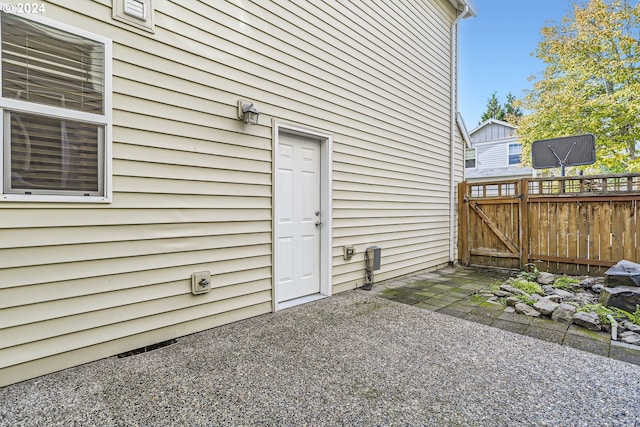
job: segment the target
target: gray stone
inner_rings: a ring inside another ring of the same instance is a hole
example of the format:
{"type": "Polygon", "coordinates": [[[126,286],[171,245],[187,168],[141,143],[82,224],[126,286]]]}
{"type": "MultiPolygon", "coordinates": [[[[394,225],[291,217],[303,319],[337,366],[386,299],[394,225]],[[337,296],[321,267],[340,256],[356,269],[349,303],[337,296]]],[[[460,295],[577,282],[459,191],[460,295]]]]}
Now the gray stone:
{"type": "Polygon", "coordinates": [[[594,304],[596,303],[598,299],[595,295],[590,293],[580,292],[566,299],[569,301],[573,301],[576,302],[581,306],[583,306],[589,304],[594,304]]]}
{"type": "Polygon", "coordinates": [[[621,260],[615,265],[608,269],[605,273],[605,286],[610,287],[624,286],[639,287],[640,285],[640,264],[635,263],[627,260],[621,260]]]}
{"type": "Polygon", "coordinates": [[[496,290],[495,292],[494,290],[494,295],[498,297],[507,297],[512,295],[512,293],[502,290],[496,290]]]}
{"type": "Polygon", "coordinates": [[[520,299],[519,299],[516,297],[509,297],[505,300],[507,305],[508,306],[513,307],[517,304],[520,303],[520,299]]]}
{"type": "Polygon", "coordinates": [[[591,289],[592,291],[598,294],[604,289],[604,285],[602,284],[596,284],[591,287],[591,289]]]}
{"type": "Polygon", "coordinates": [[[504,309],[505,314],[506,313],[515,313],[515,308],[513,306],[509,306],[504,309]]]}
{"type": "Polygon", "coordinates": [[[637,332],[635,333],[640,333],[640,325],[635,324],[629,321],[623,321],[622,323],[621,321],[621,326],[630,331],[637,332]]]}
{"type": "Polygon", "coordinates": [[[536,293],[534,293],[530,295],[531,299],[535,301],[538,301],[543,297],[536,293]]]}
{"type": "Polygon", "coordinates": [[[552,314],[559,305],[559,304],[552,301],[547,298],[542,298],[533,305],[535,309],[544,315],[549,316],[552,314]]]}
{"type": "Polygon", "coordinates": [[[574,294],[568,291],[561,289],[555,289],[555,291],[554,295],[557,295],[564,299],[573,297],[574,295],[574,294]]]}
{"type": "Polygon", "coordinates": [[[613,288],[621,286],[628,287],[636,287],[640,286],[640,276],[607,276],[605,280],[605,286],[613,288]]]}
{"type": "Polygon", "coordinates": [[[529,296],[527,293],[506,283],[501,285],[500,284],[500,289],[511,293],[516,295],[520,295],[529,296]]]}
{"type": "Polygon", "coordinates": [[[573,316],[573,321],[578,325],[590,330],[598,331],[602,329],[602,325],[599,317],[596,313],[588,312],[576,312],[573,316]]]}
{"type": "Polygon", "coordinates": [[[552,285],[555,280],[555,275],[547,272],[540,272],[536,280],[539,284],[544,285],[552,285]]]}
{"type": "Polygon", "coordinates": [[[532,317],[540,317],[541,313],[532,307],[526,304],[522,303],[519,303],[515,305],[515,310],[517,313],[532,317]]]}
{"type": "Polygon", "coordinates": [[[542,288],[546,296],[547,295],[551,295],[555,294],[555,289],[550,285],[543,285],[542,288]]]}
{"type": "Polygon", "coordinates": [[[559,304],[552,314],[551,317],[554,321],[572,324],[573,322],[573,316],[576,311],[576,307],[570,304],[561,303],[563,304],[559,304]]]}
{"type": "Polygon", "coordinates": [[[561,296],[552,294],[545,297],[547,299],[554,302],[559,303],[562,301],[562,297],[561,296]]]}
{"type": "Polygon", "coordinates": [[[628,331],[621,334],[620,335],[620,341],[621,341],[625,343],[635,345],[640,345],[640,334],[630,331],[628,331]]]}
{"type": "Polygon", "coordinates": [[[593,288],[593,286],[601,285],[604,286],[604,277],[587,277],[579,283],[579,286],[586,289],[587,288],[593,288]]]}
{"type": "Polygon", "coordinates": [[[621,286],[613,288],[605,287],[600,294],[599,301],[602,305],[609,307],[616,307],[632,313],[636,310],[636,306],[640,304],[640,287],[631,287],[621,286]]]}

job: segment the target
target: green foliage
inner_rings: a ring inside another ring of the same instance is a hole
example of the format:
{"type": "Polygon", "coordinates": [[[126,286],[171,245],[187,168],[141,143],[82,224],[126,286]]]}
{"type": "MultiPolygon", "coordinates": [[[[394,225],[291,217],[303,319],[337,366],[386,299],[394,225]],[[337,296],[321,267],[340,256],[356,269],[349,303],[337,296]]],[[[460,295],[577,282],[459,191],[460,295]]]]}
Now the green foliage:
{"type": "Polygon", "coordinates": [[[640,324],[640,306],[636,306],[636,310],[633,314],[616,307],[606,307],[599,303],[597,304],[588,304],[578,309],[577,311],[586,312],[592,312],[597,314],[603,324],[610,324],[611,322],[607,316],[610,315],[618,321],[628,320],[635,324],[640,324]]]}
{"type": "Polygon", "coordinates": [[[495,291],[500,290],[500,286],[505,282],[498,280],[494,280],[489,284],[489,288],[492,292],[495,291]]]}
{"type": "Polygon", "coordinates": [[[534,294],[534,293],[542,295],[544,293],[541,287],[538,283],[527,280],[523,278],[509,278],[509,284],[516,288],[521,290],[529,294],[534,294]]]}
{"type": "Polygon", "coordinates": [[[504,109],[501,105],[497,97],[497,92],[493,92],[491,96],[487,101],[487,105],[486,110],[481,117],[481,122],[491,119],[504,120],[504,116],[505,114],[504,109]]]}
{"type": "Polygon", "coordinates": [[[506,98],[506,102],[504,105],[505,116],[505,120],[517,127],[519,119],[523,114],[521,107],[520,109],[521,102],[515,98],[515,97],[512,93],[508,93],[506,98]]]}
{"type": "Polygon", "coordinates": [[[540,273],[537,267],[534,263],[528,263],[523,266],[523,270],[518,274],[518,277],[524,279],[528,281],[535,282],[537,279],[540,273]]]}
{"type": "Polygon", "coordinates": [[[581,282],[579,279],[572,278],[567,276],[557,277],[553,284],[554,289],[555,288],[568,290],[572,290],[573,288],[572,284],[577,284],[581,282]]]}
{"type": "Polygon", "coordinates": [[[599,303],[597,304],[588,304],[582,307],[577,309],[577,311],[582,312],[591,312],[597,314],[603,324],[609,324],[611,323],[607,316],[615,313],[606,307],[599,303]]]}
{"type": "Polygon", "coordinates": [[[509,92],[506,98],[506,102],[501,105],[496,92],[494,90],[487,102],[486,110],[481,117],[481,123],[489,119],[494,119],[511,122],[522,116],[522,111],[519,107],[519,102],[512,93],[509,92]]]}
{"type": "Polygon", "coordinates": [[[534,305],[536,301],[532,298],[528,296],[524,295],[513,295],[522,302],[530,306],[532,306],[534,305]]]}
{"type": "Polygon", "coordinates": [[[518,137],[523,146],[522,160],[529,164],[531,143],[536,140],[588,133],[594,134],[596,138],[596,164],[580,168],[600,173],[611,173],[640,171],[640,122],[636,119],[640,114],[640,40],[637,33],[640,26],[640,1],[632,5],[629,0],[589,0],[585,5],[574,4],[573,13],[564,17],[560,24],[541,28],[542,37],[535,54],[547,66],[541,75],[532,76],[533,87],[523,99],[523,108],[532,113],[521,118],[518,124],[518,137]]]}

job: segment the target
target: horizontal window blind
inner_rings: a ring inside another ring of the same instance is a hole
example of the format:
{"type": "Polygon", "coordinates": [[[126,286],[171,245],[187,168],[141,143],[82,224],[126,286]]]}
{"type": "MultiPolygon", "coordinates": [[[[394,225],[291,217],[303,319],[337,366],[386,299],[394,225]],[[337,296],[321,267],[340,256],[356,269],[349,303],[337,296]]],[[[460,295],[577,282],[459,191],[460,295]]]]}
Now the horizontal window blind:
{"type": "Polygon", "coordinates": [[[82,192],[92,195],[99,194],[100,186],[103,130],[101,125],[23,113],[7,112],[9,116],[11,135],[10,161],[11,165],[11,192],[28,193],[37,193],[43,190],[53,190],[82,192]]]}
{"type": "Polygon", "coordinates": [[[42,104],[99,114],[104,113],[104,45],[66,32],[12,15],[2,13],[2,96],[6,98],[20,99],[42,104]]]}
{"type": "Polygon", "coordinates": [[[105,150],[107,127],[105,107],[107,103],[105,62],[107,54],[106,44],[41,22],[1,12],[0,29],[2,61],[2,100],[5,106],[2,121],[4,129],[3,193],[41,195],[105,196],[105,150]],[[86,121],[78,112],[95,115],[95,120],[86,121]],[[7,100],[20,101],[11,103],[7,100]]]}

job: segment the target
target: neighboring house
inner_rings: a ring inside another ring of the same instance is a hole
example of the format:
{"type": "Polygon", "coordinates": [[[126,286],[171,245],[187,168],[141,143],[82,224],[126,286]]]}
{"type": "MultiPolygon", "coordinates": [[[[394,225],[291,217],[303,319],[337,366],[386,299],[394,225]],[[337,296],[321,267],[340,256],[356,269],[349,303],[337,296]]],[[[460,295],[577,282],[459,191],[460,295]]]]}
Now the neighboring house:
{"type": "Polygon", "coordinates": [[[465,155],[465,179],[470,182],[508,180],[535,176],[535,170],[530,167],[521,167],[522,146],[517,140],[515,135],[516,127],[506,122],[494,119],[488,119],[468,133],[469,140],[465,155]]]}
{"type": "Polygon", "coordinates": [[[365,249],[373,244],[383,249],[381,267],[375,274],[378,281],[441,267],[456,259],[455,185],[463,178],[464,143],[454,122],[456,106],[457,26],[461,18],[475,14],[468,0],[436,0],[365,2],[323,2],[191,0],[58,0],[39,3],[23,16],[4,13],[19,6],[4,6],[1,19],[3,144],[0,157],[0,386],[363,286],[365,249]],[[257,125],[243,123],[244,110],[260,110],[257,125]],[[355,256],[345,256],[345,246],[353,245],[355,256]]]}

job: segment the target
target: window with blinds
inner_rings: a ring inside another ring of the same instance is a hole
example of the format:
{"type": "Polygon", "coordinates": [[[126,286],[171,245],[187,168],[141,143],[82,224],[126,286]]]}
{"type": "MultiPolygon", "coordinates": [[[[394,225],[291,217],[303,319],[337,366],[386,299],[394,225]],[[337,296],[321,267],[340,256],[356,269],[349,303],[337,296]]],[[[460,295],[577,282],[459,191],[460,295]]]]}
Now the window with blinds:
{"type": "Polygon", "coordinates": [[[108,126],[105,81],[105,62],[107,58],[105,43],[45,24],[3,12],[0,23],[3,132],[3,190],[4,194],[84,196],[105,196],[105,134],[108,126]]]}
{"type": "Polygon", "coordinates": [[[521,160],[522,151],[522,147],[521,144],[509,144],[508,149],[508,164],[511,165],[515,165],[520,164],[521,160]]]}
{"type": "Polygon", "coordinates": [[[465,150],[465,168],[475,168],[476,166],[476,149],[474,148],[470,148],[465,150]]]}

